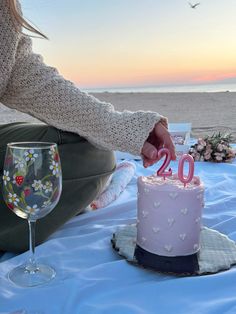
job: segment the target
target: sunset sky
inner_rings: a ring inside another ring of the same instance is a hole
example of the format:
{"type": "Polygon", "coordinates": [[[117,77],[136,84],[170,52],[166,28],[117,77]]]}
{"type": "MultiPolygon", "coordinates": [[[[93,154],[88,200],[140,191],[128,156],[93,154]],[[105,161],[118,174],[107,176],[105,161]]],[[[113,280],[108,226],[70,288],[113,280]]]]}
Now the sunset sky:
{"type": "Polygon", "coordinates": [[[43,32],[48,36],[50,40],[34,39],[34,51],[43,55],[46,63],[57,68],[64,77],[71,80],[83,88],[108,87],[143,86],[164,84],[208,83],[218,81],[236,81],[236,24],[235,20],[236,0],[199,0],[200,4],[196,9],[192,9],[187,0],[22,0],[23,11],[26,18],[31,21],[43,32]]]}

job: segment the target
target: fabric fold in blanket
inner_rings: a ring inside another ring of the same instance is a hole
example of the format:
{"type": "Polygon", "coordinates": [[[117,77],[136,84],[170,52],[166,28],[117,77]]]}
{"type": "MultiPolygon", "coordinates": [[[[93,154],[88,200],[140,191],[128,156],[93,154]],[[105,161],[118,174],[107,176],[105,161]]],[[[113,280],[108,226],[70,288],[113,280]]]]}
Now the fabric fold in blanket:
{"type": "Polygon", "coordinates": [[[135,173],[136,167],[134,163],[125,161],[118,164],[116,169],[115,171],[110,178],[107,185],[103,191],[90,205],[90,209],[96,210],[94,209],[96,209],[105,207],[118,198],[119,196],[124,190],[128,184],[131,180],[135,173]]]}
{"type": "MultiPolygon", "coordinates": [[[[228,270],[206,276],[177,277],[166,273],[160,273],[130,264],[112,248],[111,241],[112,235],[119,229],[137,222],[137,177],[153,175],[163,161],[145,169],[141,161],[132,160],[136,167],[135,174],[118,199],[106,207],[79,215],[74,217],[50,236],[48,240],[36,248],[36,259],[42,263],[49,265],[56,270],[56,277],[46,285],[30,289],[23,289],[16,286],[8,280],[8,272],[28,259],[29,252],[13,257],[5,255],[5,261],[0,263],[0,313],[13,313],[24,309],[25,313],[65,314],[169,314],[236,314],[236,295],[234,287],[236,280],[236,266],[228,270]]],[[[195,175],[200,177],[205,187],[205,206],[203,210],[202,224],[227,236],[232,240],[236,242],[236,160],[231,163],[195,162],[195,175]]],[[[178,172],[178,161],[171,161],[171,167],[174,174],[178,172]]]]}

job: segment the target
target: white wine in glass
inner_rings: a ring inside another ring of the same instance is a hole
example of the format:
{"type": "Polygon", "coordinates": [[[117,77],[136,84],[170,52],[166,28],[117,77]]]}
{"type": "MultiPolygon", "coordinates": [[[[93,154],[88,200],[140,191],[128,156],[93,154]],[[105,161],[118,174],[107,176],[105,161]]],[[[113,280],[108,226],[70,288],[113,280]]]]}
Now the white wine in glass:
{"type": "Polygon", "coordinates": [[[39,142],[18,142],[7,144],[2,180],[3,194],[4,199],[9,209],[13,211],[17,216],[28,220],[29,230],[29,243],[30,255],[29,259],[26,263],[15,268],[9,272],[8,276],[11,281],[20,286],[27,287],[41,285],[49,281],[55,277],[56,273],[54,269],[47,265],[38,264],[35,258],[35,225],[36,221],[51,212],[58,202],[62,191],[62,176],[60,160],[57,144],[53,143],[39,142]]]}

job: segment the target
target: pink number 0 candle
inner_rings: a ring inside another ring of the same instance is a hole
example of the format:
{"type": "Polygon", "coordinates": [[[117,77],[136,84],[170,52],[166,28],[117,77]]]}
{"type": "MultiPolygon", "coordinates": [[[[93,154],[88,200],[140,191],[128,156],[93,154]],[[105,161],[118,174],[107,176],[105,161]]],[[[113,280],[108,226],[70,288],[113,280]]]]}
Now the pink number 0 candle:
{"type": "Polygon", "coordinates": [[[178,177],[181,182],[185,184],[184,185],[185,187],[187,183],[191,182],[192,178],[193,180],[194,170],[194,160],[192,156],[188,154],[183,154],[180,159],[179,161],[178,170],[178,177]],[[189,169],[188,176],[186,177],[184,177],[184,164],[186,160],[189,164],[189,169]]]}

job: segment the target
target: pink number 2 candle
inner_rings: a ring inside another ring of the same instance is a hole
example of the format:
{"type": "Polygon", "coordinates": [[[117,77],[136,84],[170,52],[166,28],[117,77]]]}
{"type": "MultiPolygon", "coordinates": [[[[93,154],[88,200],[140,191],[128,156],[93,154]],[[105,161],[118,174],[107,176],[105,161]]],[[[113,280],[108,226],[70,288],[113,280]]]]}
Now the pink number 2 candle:
{"type": "Polygon", "coordinates": [[[166,148],[161,148],[158,152],[158,156],[159,160],[164,154],[165,157],[164,161],[162,165],[157,172],[158,177],[159,176],[162,176],[164,179],[164,181],[167,176],[171,176],[172,175],[172,171],[170,167],[168,171],[165,171],[166,169],[169,165],[171,160],[171,156],[170,151],[166,148]]]}
{"type": "Polygon", "coordinates": [[[181,182],[184,183],[184,187],[185,187],[187,183],[191,182],[192,178],[193,180],[194,170],[194,160],[192,156],[188,154],[183,154],[180,159],[179,161],[178,170],[178,177],[181,182]],[[189,164],[189,169],[188,176],[186,177],[184,177],[184,164],[186,160],[189,164]]]}

